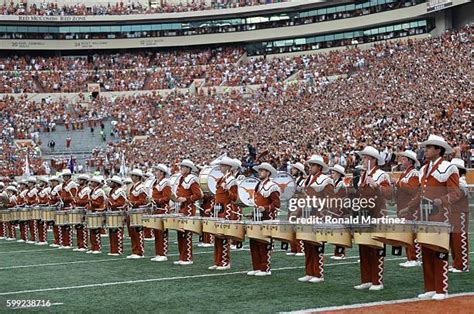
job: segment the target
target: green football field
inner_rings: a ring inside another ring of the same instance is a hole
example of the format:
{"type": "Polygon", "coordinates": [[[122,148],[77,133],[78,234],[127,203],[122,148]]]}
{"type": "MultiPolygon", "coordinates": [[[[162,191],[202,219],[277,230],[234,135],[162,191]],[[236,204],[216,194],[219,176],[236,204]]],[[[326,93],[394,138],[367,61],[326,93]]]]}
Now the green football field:
{"type": "MultiPolygon", "coordinates": [[[[81,312],[89,311],[110,312],[114,311],[205,312],[268,312],[287,311],[388,300],[412,298],[423,291],[422,271],[421,267],[405,269],[397,265],[406,258],[391,255],[391,249],[387,250],[385,269],[385,289],[381,291],[356,291],[352,287],[360,282],[360,277],[357,248],[348,250],[348,258],[342,261],[334,261],[329,258],[333,251],[332,245],[326,246],[325,271],[325,282],[316,284],[299,283],[296,279],[304,275],[304,257],[287,256],[280,249],[280,242],[276,243],[272,259],[272,277],[250,277],[245,274],[252,266],[247,244],[242,251],[231,251],[231,269],[227,271],[213,271],[206,269],[213,264],[213,248],[194,248],[194,265],[188,266],[173,265],[173,261],[177,260],[177,244],[173,243],[176,238],[174,233],[170,242],[169,262],[152,262],[148,259],[154,255],[153,242],[147,240],[145,252],[147,259],[131,260],[121,257],[110,257],[106,255],[109,248],[107,237],[102,237],[104,254],[94,255],[0,240],[0,312],[7,310],[7,300],[46,300],[53,305],[48,308],[35,308],[34,311],[81,312]]],[[[449,293],[474,292],[474,272],[449,275],[449,293]]],[[[130,239],[125,239],[126,254],[130,253],[130,239]]],[[[474,217],[470,215],[471,232],[474,226],[474,217]]]]}

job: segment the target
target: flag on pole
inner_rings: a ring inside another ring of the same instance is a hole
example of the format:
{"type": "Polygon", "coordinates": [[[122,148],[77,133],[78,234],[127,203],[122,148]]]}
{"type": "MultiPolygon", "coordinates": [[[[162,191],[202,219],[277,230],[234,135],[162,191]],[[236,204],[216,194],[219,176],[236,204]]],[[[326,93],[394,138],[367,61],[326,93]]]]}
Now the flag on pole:
{"type": "Polygon", "coordinates": [[[75,166],[74,164],[73,157],[74,156],[70,155],[70,158],[68,162],[68,169],[72,172],[70,173],[74,173],[75,166]]]}
{"type": "Polygon", "coordinates": [[[28,155],[26,155],[25,165],[23,170],[24,170],[23,178],[24,177],[26,179],[30,177],[31,175],[29,163],[28,155]]]}
{"type": "Polygon", "coordinates": [[[121,155],[120,170],[120,174],[123,178],[124,177],[127,175],[127,168],[125,160],[125,157],[123,153],[121,155]]]}

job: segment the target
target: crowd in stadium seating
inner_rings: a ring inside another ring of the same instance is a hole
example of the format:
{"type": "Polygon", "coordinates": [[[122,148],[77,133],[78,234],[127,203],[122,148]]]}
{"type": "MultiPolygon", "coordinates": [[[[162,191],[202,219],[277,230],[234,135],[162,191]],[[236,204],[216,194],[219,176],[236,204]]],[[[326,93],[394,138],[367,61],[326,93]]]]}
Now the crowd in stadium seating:
{"type": "Polygon", "coordinates": [[[81,58],[74,61],[68,57],[31,58],[17,57],[0,58],[0,63],[4,63],[3,69],[8,70],[4,76],[2,87],[5,92],[15,93],[26,92],[86,92],[88,83],[100,83],[103,91],[147,90],[181,88],[188,88],[195,79],[203,79],[206,86],[234,86],[282,83],[293,75],[298,73],[300,79],[305,78],[338,74],[347,74],[355,62],[349,52],[342,58],[340,53],[333,53],[289,58],[276,58],[269,61],[263,58],[240,60],[244,51],[240,49],[220,49],[193,53],[156,53],[152,54],[142,53],[135,55],[101,55],[94,56],[89,60],[81,58]]]}
{"type": "MultiPolygon", "coordinates": [[[[99,97],[86,108],[65,112],[66,101],[49,104],[29,104],[25,97],[20,103],[21,114],[18,113],[18,103],[9,98],[3,101],[2,119],[17,132],[31,133],[33,126],[42,120],[58,122],[95,117],[109,117],[115,121],[115,136],[124,139],[117,144],[108,144],[109,164],[118,170],[120,153],[124,151],[129,166],[148,167],[159,160],[170,164],[185,156],[199,163],[206,163],[225,151],[243,159],[248,153],[247,144],[257,147],[260,152],[268,151],[267,159],[280,166],[288,161],[306,160],[309,154],[323,153],[331,163],[342,160],[349,166],[354,162],[354,152],[367,144],[374,145],[384,152],[387,161],[393,160],[394,152],[408,148],[418,151],[417,144],[431,133],[442,135],[455,147],[456,155],[468,159],[470,154],[472,91],[473,72],[467,70],[471,67],[469,56],[473,48],[474,29],[472,25],[455,32],[449,32],[439,38],[377,45],[367,50],[353,48],[328,54],[265,62],[244,63],[240,65],[258,74],[261,68],[267,69],[265,82],[255,92],[243,94],[238,90],[230,90],[223,94],[208,93],[200,87],[195,94],[173,94],[165,98],[157,94],[120,96],[114,99],[99,97]],[[280,79],[294,73],[296,82],[284,84],[280,79]],[[147,140],[131,143],[132,138],[137,135],[149,135],[147,140]],[[332,73],[347,74],[331,81],[325,77],[332,73]]],[[[245,72],[237,72],[238,66],[231,63],[230,72],[219,80],[246,84],[245,72]]]]}
{"type": "Polygon", "coordinates": [[[18,3],[3,3],[0,7],[0,15],[31,15],[54,16],[110,15],[150,14],[155,13],[168,13],[198,11],[216,9],[235,8],[240,7],[260,5],[271,3],[284,2],[288,0],[277,0],[273,1],[265,0],[213,0],[208,4],[203,0],[196,0],[177,3],[168,2],[166,1],[161,1],[161,5],[154,7],[145,6],[138,2],[119,2],[106,6],[98,4],[88,4],[80,3],[61,6],[54,2],[44,2],[38,5],[36,4],[26,5],[18,3]]]}

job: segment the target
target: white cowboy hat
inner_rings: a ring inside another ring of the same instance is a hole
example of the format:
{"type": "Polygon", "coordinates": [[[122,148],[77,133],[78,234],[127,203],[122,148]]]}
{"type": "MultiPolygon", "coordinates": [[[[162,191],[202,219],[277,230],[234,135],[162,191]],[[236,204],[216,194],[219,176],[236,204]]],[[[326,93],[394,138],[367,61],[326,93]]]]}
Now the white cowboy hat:
{"type": "Polygon", "coordinates": [[[0,186],[1,188],[5,187],[5,184],[2,182],[0,182],[0,186]]]}
{"type": "Polygon", "coordinates": [[[451,164],[455,165],[458,169],[467,170],[465,166],[465,163],[463,159],[458,158],[454,158],[451,160],[451,164]]]}
{"type": "Polygon", "coordinates": [[[338,164],[334,165],[334,166],[329,168],[329,170],[337,172],[343,176],[346,176],[345,169],[344,167],[338,164]]]}
{"type": "Polygon", "coordinates": [[[17,193],[18,193],[18,191],[16,187],[12,186],[8,186],[6,189],[6,191],[11,191],[17,193]]]}
{"type": "Polygon", "coordinates": [[[118,176],[114,175],[116,176],[114,176],[106,181],[110,182],[108,183],[113,182],[117,184],[122,185],[123,185],[123,183],[122,179],[118,176]]]}
{"type": "Polygon", "coordinates": [[[453,150],[451,146],[445,141],[443,137],[435,135],[429,135],[428,140],[427,140],[423,142],[419,143],[420,147],[425,147],[429,145],[432,145],[444,148],[446,153],[449,154],[453,152],[453,150]]]}
{"type": "Polygon", "coordinates": [[[80,174],[77,176],[77,180],[84,180],[88,181],[90,177],[88,176],[90,175],[84,174],[80,174]]]}
{"type": "Polygon", "coordinates": [[[18,182],[20,183],[18,184],[23,185],[28,185],[28,181],[27,180],[23,180],[18,182]]]}
{"type": "Polygon", "coordinates": [[[15,181],[14,180],[11,184],[12,186],[17,187],[18,187],[18,183],[15,181]]]}
{"type": "Polygon", "coordinates": [[[403,152],[397,153],[398,156],[403,156],[408,158],[414,161],[415,162],[415,166],[418,167],[420,166],[420,164],[416,157],[416,153],[411,150],[406,150],[403,152]]]}
{"type": "Polygon", "coordinates": [[[103,177],[101,176],[91,176],[93,177],[89,178],[89,182],[95,182],[99,184],[103,184],[103,177]]]}
{"type": "Polygon", "coordinates": [[[29,183],[37,183],[37,181],[35,177],[31,177],[26,180],[28,184],[29,183]]]}
{"type": "Polygon", "coordinates": [[[383,165],[385,162],[383,158],[377,149],[371,146],[366,146],[362,151],[358,151],[357,154],[359,154],[361,156],[367,156],[374,157],[376,160],[377,158],[378,165],[383,165]]]}
{"type": "Polygon", "coordinates": [[[41,176],[37,178],[37,181],[40,181],[45,183],[48,184],[49,182],[48,178],[44,177],[41,177],[41,176]]]}
{"type": "Polygon", "coordinates": [[[154,177],[154,174],[150,171],[152,170],[148,170],[144,175],[146,178],[150,178],[154,177]]]}
{"type": "Polygon", "coordinates": [[[164,164],[157,164],[159,165],[155,166],[155,170],[156,169],[161,171],[166,174],[165,175],[169,176],[171,173],[170,169],[164,164]]]}
{"type": "Polygon", "coordinates": [[[217,165],[225,165],[229,166],[233,168],[238,168],[240,167],[239,163],[237,163],[235,159],[230,158],[226,156],[225,155],[222,159],[217,162],[217,165]]]}
{"type": "Polygon", "coordinates": [[[60,176],[71,175],[72,175],[71,170],[69,169],[63,169],[60,175],[60,176]]]}
{"type": "Polygon", "coordinates": [[[290,164],[289,166],[291,168],[289,169],[294,168],[298,170],[304,175],[306,176],[306,173],[305,168],[303,164],[299,162],[298,162],[294,164],[290,164]]]}
{"type": "Polygon", "coordinates": [[[53,176],[50,178],[49,179],[50,182],[53,181],[61,182],[61,179],[57,176],[53,176]]]}
{"type": "Polygon", "coordinates": [[[198,169],[192,161],[188,159],[184,159],[179,165],[180,166],[182,166],[190,168],[191,170],[195,172],[199,171],[198,169]]]}
{"type": "Polygon", "coordinates": [[[242,162],[238,159],[236,158],[232,159],[234,160],[237,166],[236,167],[237,169],[241,169],[242,167],[242,162]]]}
{"type": "Polygon", "coordinates": [[[136,176],[143,177],[143,173],[142,170],[138,169],[134,169],[128,173],[130,174],[128,175],[132,176],[136,176]]]}
{"type": "Polygon", "coordinates": [[[308,164],[315,164],[319,165],[323,168],[322,171],[322,172],[326,173],[329,169],[328,165],[325,163],[323,157],[318,155],[312,155],[310,159],[305,162],[308,164]]]}
{"type": "Polygon", "coordinates": [[[257,171],[262,170],[266,170],[270,172],[271,176],[275,176],[277,174],[277,170],[270,164],[266,162],[264,162],[259,165],[253,167],[253,169],[257,171]]]}
{"type": "Polygon", "coordinates": [[[123,180],[123,184],[130,184],[134,182],[130,179],[130,178],[126,178],[123,180]]]}

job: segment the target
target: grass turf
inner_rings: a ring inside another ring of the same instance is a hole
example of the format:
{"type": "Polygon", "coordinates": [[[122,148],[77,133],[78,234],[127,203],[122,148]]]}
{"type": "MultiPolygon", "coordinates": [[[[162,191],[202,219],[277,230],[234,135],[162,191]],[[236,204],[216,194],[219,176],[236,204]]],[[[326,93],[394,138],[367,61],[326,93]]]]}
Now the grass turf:
{"type": "MultiPolygon", "coordinates": [[[[139,311],[180,312],[271,312],[407,298],[411,298],[423,291],[422,268],[401,269],[398,265],[404,258],[392,256],[388,248],[385,266],[385,290],[374,292],[353,290],[353,286],[360,282],[360,273],[357,261],[358,252],[356,246],[348,251],[348,258],[342,261],[329,260],[334,246],[326,245],[325,272],[325,282],[319,284],[299,283],[296,279],[304,274],[304,257],[287,257],[284,252],[279,250],[279,242],[276,243],[272,259],[273,276],[260,278],[246,276],[245,272],[252,268],[249,250],[231,252],[232,269],[224,272],[206,270],[213,262],[213,248],[194,248],[194,266],[173,266],[172,261],[177,260],[177,244],[172,244],[176,236],[172,233],[168,262],[155,263],[148,260],[154,253],[153,242],[146,241],[145,255],[149,258],[138,260],[129,260],[122,257],[110,257],[106,255],[108,248],[108,238],[102,237],[104,254],[94,255],[10,242],[0,239],[0,311],[5,310],[6,300],[48,300],[52,303],[63,303],[47,309],[35,308],[34,311],[80,312],[89,311],[110,312],[139,311]],[[56,290],[20,293],[18,291],[52,289],[59,287],[76,287],[56,290]],[[118,283],[109,285],[93,286],[98,284],[118,283]]],[[[448,275],[450,293],[474,291],[474,272],[448,275]]],[[[130,253],[130,240],[125,240],[126,255],[130,253]]],[[[471,214],[471,228],[474,222],[471,214]]]]}

